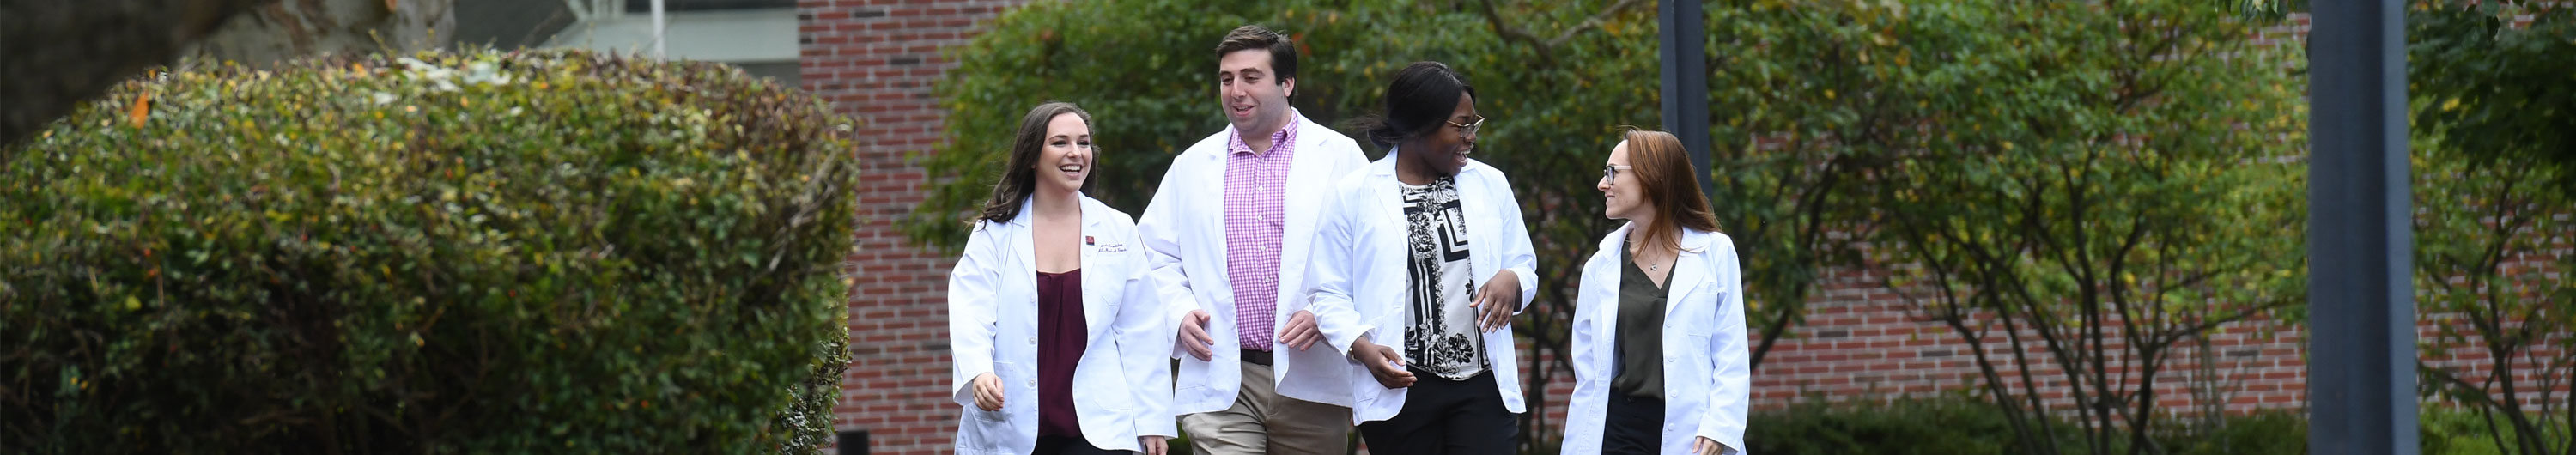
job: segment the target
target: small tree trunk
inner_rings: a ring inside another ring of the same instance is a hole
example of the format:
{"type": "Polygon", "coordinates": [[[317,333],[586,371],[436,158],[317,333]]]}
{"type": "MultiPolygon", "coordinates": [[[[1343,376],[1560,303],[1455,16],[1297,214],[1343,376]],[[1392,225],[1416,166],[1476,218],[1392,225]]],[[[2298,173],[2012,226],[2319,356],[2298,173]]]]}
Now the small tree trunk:
{"type": "Polygon", "coordinates": [[[0,107],[0,146],[14,143],[72,110],[74,106],[153,66],[167,64],[186,44],[209,34],[237,14],[272,0],[84,0],[80,1],[10,1],[0,16],[0,82],[0,98],[9,101],[0,107]]]}
{"type": "Polygon", "coordinates": [[[188,47],[184,55],[213,62],[230,61],[262,67],[284,60],[307,56],[380,52],[403,53],[438,47],[454,29],[453,0],[281,0],[256,9],[188,47]]]}

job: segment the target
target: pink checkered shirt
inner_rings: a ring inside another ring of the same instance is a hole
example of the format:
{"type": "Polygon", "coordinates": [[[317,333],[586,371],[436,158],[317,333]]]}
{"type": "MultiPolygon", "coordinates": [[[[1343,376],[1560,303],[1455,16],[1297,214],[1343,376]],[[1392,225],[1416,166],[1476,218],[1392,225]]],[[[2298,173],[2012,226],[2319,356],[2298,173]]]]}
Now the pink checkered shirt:
{"type": "Polygon", "coordinates": [[[1296,134],[1300,121],[1293,117],[1282,129],[1271,137],[1272,146],[1267,153],[1256,153],[1230,127],[1228,135],[1228,155],[1224,185],[1225,230],[1227,242],[1227,277],[1232,286],[1241,347],[1248,350],[1270,351],[1275,338],[1274,325],[1276,320],[1282,244],[1285,185],[1294,156],[1296,134]]]}

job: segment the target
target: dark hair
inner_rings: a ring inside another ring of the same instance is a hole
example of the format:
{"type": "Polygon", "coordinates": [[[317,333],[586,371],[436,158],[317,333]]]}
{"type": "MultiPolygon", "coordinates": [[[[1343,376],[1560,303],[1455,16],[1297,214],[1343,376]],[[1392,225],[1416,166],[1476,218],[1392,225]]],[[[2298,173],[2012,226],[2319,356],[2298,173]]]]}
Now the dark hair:
{"type": "Polygon", "coordinates": [[[1414,62],[1398,72],[1384,93],[1384,106],[1382,114],[1363,118],[1355,122],[1358,129],[1364,130],[1368,140],[1381,148],[1388,148],[1439,130],[1446,125],[1462,96],[1473,95],[1475,91],[1465,78],[1443,63],[1430,61],[1414,62]]]}
{"type": "Polygon", "coordinates": [[[1692,164],[1683,144],[1675,135],[1666,132],[1630,129],[1622,135],[1629,154],[1630,172],[1639,183],[1654,214],[1652,221],[1645,227],[1645,243],[1677,248],[1682,226],[1710,232],[1720,232],[1709,201],[1699,185],[1697,167],[1692,164]]]}
{"type": "MultiPolygon", "coordinates": [[[[1034,108],[1025,116],[1016,133],[1002,177],[995,185],[991,197],[977,216],[968,222],[980,221],[1007,222],[1018,216],[1022,202],[1033,195],[1035,183],[1035,168],[1046,138],[1048,125],[1058,116],[1069,114],[1078,116],[1086,125],[1092,124],[1089,114],[1074,104],[1065,102],[1047,102],[1034,108]]],[[[1088,193],[1097,179],[1085,179],[1082,190],[1088,193]]]]}
{"type": "Polygon", "coordinates": [[[1245,25],[1232,31],[1223,38],[1215,49],[1217,57],[1221,60],[1226,55],[1239,51],[1255,49],[1266,49],[1270,52],[1274,84],[1282,84],[1297,77],[1297,46],[1290,37],[1258,25],[1245,25]]]}

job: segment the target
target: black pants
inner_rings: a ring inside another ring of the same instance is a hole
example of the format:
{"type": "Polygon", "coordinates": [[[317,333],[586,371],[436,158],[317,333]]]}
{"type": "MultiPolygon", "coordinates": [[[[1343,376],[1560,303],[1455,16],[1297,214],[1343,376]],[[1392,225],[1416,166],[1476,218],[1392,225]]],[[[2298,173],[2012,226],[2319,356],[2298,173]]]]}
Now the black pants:
{"type": "Polygon", "coordinates": [[[1661,433],[1666,405],[1660,400],[1634,397],[1613,392],[1607,407],[1602,437],[1602,454],[1652,454],[1661,451],[1661,433]]]}
{"type": "Polygon", "coordinates": [[[1488,371],[1462,381],[1452,381],[1414,368],[1417,383],[1411,386],[1404,404],[1397,415],[1387,420],[1362,423],[1358,427],[1371,452],[1385,454],[1511,454],[1518,425],[1516,416],[1503,406],[1492,371],[1488,371]]]}
{"type": "Polygon", "coordinates": [[[1076,437],[1048,436],[1042,436],[1037,439],[1037,443],[1032,455],[1120,455],[1130,452],[1105,450],[1092,445],[1082,438],[1076,437]]]}

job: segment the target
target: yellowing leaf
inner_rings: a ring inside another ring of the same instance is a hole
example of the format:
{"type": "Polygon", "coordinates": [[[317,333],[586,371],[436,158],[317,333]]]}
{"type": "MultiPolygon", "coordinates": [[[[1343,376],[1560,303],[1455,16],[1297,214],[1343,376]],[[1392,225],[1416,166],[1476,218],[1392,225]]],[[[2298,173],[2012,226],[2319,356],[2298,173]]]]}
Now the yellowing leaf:
{"type": "Polygon", "coordinates": [[[151,99],[150,92],[140,94],[132,104],[129,111],[129,119],[131,125],[138,128],[143,127],[149,114],[151,99]]]}

